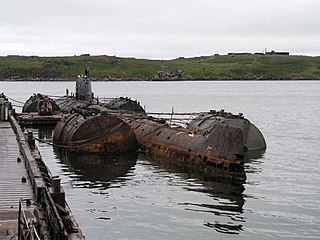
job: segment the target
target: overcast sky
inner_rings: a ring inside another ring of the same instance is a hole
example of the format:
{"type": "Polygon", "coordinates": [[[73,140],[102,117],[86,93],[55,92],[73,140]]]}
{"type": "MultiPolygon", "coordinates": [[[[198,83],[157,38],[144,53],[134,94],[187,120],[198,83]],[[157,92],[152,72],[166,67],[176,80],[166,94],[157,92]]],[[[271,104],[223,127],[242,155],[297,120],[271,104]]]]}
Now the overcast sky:
{"type": "Polygon", "coordinates": [[[113,55],[125,57],[160,59],[169,59],[182,56],[186,57],[206,55],[211,55],[215,53],[225,54],[229,52],[261,52],[265,50],[288,51],[292,54],[320,56],[320,0],[1,0],[0,29],[0,55],[5,56],[11,54],[47,56],[76,55],[87,53],[94,55],[113,55]]]}

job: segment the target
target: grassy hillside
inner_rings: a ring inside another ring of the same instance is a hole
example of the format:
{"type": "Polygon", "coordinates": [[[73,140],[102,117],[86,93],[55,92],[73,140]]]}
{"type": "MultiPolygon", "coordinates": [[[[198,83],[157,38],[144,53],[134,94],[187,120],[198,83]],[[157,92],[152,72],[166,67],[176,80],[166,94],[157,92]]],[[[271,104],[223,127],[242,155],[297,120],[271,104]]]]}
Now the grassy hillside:
{"type": "Polygon", "coordinates": [[[185,71],[183,78],[186,79],[320,79],[320,57],[296,56],[258,55],[245,55],[241,56],[210,56],[191,58],[180,58],[172,60],[152,60],[128,58],[121,58],[110,56],[83,56],[61,57],[38,57],[12,56],[0,57],[0,79],[63,79],[73,79],[78,75],[83,72],[85,67],[89,67],[91,76],[96,78],[97,80],[102,79],[106,80],[111,78],[122,79],[132,78],[133,79],[149,79],[160,71],[169,72],[173,72],[179,70],[185,71]]]}

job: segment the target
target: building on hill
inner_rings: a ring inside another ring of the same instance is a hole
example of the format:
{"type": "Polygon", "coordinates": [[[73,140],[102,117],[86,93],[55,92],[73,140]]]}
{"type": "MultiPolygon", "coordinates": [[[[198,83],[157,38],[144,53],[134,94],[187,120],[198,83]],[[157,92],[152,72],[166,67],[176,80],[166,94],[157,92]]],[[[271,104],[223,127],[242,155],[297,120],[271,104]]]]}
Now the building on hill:
{"type": "Polygon", "coordinates": [[[289,55],[289,52],[279,52],[272,50],[269,52],[267,52],[266,49],[264,53],[254,52],[256,53],[244,52],[232,52],[228,53],[228,56],[232,56],[247,55],[253,55],[251,54],[258,55],[289,55]]]}
{"type": "Polygon", "coordinates": [[[267,55],[289,55],[289,52],[277,52],[273,50],[269,52],[264,53],[267,55]]]}
{"type": "Polygon", "coordinates": [[[250,55],[253,53],[245,52],[241,52],[237,53],[235,52],[231,52],[227,54],[230,56],[239,55],[250,55]]]}

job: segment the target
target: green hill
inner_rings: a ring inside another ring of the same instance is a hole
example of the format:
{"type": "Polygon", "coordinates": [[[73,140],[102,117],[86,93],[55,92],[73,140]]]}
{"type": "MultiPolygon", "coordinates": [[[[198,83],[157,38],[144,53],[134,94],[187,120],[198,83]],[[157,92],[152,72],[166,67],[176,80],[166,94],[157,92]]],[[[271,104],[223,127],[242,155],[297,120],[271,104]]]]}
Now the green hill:
{"type": "Polygon", "coordinates": [[[223,79],[227,80],[238,79],[244,79],[248,80],[253,79],[259,80],[270,79],[320,79],[320,57],[300,56],[264,55],[242,55],[228,56],[224,55],[216,56],[207,56],[191,58],[180,58],[172,60],[152,60],[129,58],[123,58],[111,56],[72,56],[62,57],[12,56],[0,57],[0,80],[46,80],[53,79],[71,80],[83,72],[85,67],[89,67],[91,76],[94,80],[130,80],[128,79],[141,80],[150,79],[160,71],[166,74],[172,72],[173,74],[155,79],[156,80],[199,79],[223,79]],[[181,76],[174,75],[179,69],[185,73],[181,76]]]}

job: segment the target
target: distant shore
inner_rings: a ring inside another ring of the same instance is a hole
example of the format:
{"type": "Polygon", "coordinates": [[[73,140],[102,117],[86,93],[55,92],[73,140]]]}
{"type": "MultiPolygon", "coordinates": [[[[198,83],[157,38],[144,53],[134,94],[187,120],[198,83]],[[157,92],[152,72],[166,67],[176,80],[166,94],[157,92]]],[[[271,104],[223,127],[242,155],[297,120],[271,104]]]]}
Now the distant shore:
{"type": "Polygon", "coordinates": [[[86,68],[90,70],[90,77],[92,81],[235,81],[262,81],[266,80],[270,81],[291,80],[320,80],[320,56],[316,57],[288,55],[259,55],[253,54],[249,55],[243,54],[241,55],[236,54],[232,55],[216,55],[187,58],[182,57],[170,60],[155,60],[128,58],[123,58],[115,56],[70,56],[62,57],[12,56],[0,57],[0,79],[8,81],[74,81],[86,68]]]}
{"type": "MultiPolygon", "coordinates": [[[[280,77],[266,78],[262,77],[256,78],[241,78],[243,79],[235,78],[209,78],[187,79],[154,79],[136,78],[132,78],[128,77],[124,78],[91,78],[89,79],[93,82],[127,82],[142,81],[165,82],[171,82],[176,81],[174,82],[193,81],[319,81],[320,79],[320,75],[318,78],[314,77],[310,78],[311,77],[304,77],[286,78],[280,77]]],[[[19,78],[17,79],[0,79],[0,81],[5,82],[72,82],[76,81],[76,78],[19,78]]]]}

